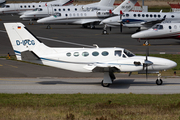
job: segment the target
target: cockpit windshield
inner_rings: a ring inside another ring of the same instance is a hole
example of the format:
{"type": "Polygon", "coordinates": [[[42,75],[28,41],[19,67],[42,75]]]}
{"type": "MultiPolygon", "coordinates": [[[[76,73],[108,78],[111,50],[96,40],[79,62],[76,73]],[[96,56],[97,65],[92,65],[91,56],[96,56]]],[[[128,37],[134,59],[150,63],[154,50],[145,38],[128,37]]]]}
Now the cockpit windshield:
{"type": "Polygon", "coordinates": [[[37,11],[39,9],[37,8],[32,11],[37,11]]]}
{"type": "Polygon", "coordinates": [[[163,29],[163,25],[157,24],[159,25],[155,25],[153,28],[153,30],[159,30],[163,29]]]}
{"type": "Polygon", "coordinates": [[[61,15],[61,13],[56,13],[52,16],[56,17],[60,17],[61,15]]]}
{"type": "Polygon", "coordinates": [[[129,57],[131,57],[135,56],[133,53],[126,49],[124,49],[124,53],[129,57]]]}
{"type": "Polygon", "coordinates": [[[2,5],[1,9],[2,8],[10,8],[10,5],[2,5]]]}

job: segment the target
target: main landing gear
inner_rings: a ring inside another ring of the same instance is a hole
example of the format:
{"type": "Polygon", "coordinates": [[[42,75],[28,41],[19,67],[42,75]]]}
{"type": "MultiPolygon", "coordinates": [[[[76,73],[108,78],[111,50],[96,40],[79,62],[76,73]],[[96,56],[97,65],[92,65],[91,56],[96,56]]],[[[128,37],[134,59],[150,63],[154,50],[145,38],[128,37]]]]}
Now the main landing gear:
{"type": "Polygon", "coordinates": [[[163,83],[162,79],[161,78],[161,72],[160,74],[159,72],[158,77],[156,81],[157,86],[158,85],[162,85],[163,83]]]}
{"type": "Polygon", "coordinates": [[[51,27],[49,23],[46,28],[47,29],[51,29],[51,27]]]}
{"type": "Polygon", "coordinates": [[[109,87],[113,82],[115,78],[116,80],[116,78],[113,72],[104,72],[104,78],[101,83],[102,86],[105,87],[109,87]]]}
{"type": "Polygon", "coordinates": [[[108,34],[107,29],[107,25],[105,24],[103,29],[102,34],[104,34],[104,35],[108,34]]]}

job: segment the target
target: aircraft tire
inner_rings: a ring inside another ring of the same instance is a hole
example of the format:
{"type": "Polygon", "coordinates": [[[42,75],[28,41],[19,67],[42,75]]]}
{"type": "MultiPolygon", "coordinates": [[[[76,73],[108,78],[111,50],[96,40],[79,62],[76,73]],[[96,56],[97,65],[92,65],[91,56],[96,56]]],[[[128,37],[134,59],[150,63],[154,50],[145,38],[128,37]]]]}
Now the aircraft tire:
{"type": "Polygon", "coordinates": [[[102,79],[101,85],[104,87],[109,87],[111,85],[108,83],[103,83],[103,81],[102,79]]]}
{"type": "Polygon", "coordinates": [[[103,34],[107,34],[107,30],[103,30],[103,34]]]}
{"type": "Polygon", "coordinates": [[[156,82],[157,85],[162,85],[163,83],[162,79],[157,79],[156,82]]]}

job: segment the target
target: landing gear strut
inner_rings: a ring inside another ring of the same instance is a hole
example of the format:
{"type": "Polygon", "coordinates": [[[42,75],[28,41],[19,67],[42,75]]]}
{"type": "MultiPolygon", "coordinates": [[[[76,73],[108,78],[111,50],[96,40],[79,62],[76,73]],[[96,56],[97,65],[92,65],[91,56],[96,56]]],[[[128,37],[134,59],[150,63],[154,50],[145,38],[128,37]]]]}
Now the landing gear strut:
{"type": "Polygon", "coordinates": [[[102,34],[106,35],[107,34],[108,34],[106,27],[107,27],[105,23],[102,34]]]}
{"type": "Polygon", "coordinates": [[[33,21],[31,19],[29,22],[29,25],[33,25],[33,21]]]}
{"type": "Polygon", "coordinates": [[[105,87],[109,87],[111,83],[112,84],[114,80],[115,78],[116,80],[116,78],[113,72],[104,72],[104,78],[101,83],[102,86],[105,87]]]}
{"type": "Polygon", "coordinates": [[[159,72],[158,77],[156,81],[157,86],[158,85],[162,85],[163,83],[162,79],[161,78],[161,72],[160,74],[159,72]]]}

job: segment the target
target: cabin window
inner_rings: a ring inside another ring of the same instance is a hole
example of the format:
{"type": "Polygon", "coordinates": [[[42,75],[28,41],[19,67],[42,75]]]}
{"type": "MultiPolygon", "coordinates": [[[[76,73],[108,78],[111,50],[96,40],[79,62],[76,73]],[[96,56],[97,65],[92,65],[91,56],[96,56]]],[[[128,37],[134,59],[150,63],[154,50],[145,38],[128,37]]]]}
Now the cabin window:
{"type": "Polygon", "coordinates": [[[22,8],[22,6],[19,7],[22,8]]]}
{"type": "Polygon", "coordinates": [[[41,7],[40,9],[39,7],[38,11],[42,11],[41,7]]]}
{"type": "Polygon", "coordinates": [[[79,13],[77,13],[77,16],[79,16],[79,13]]]}
{"type": "Polygon", "coordinates": [[[71,12],[69,15],[72,16],[71,12]]]}
{"type": "Polygon", "coordinates": [[[106,51],[105,51],[101,53],[103,54],[101,55],[106,56],[110,54],[106,51]]]}
{"type": "Polygon", "coordinates": [[[70,8],[68,8],[68,11],[70,11],[70,8]]]}
{"type": "Polygon", "coordinates": [[[58,10],[61,11],[61,9],[58,10]]]}
{"type": "Polygon", "coordinates": [[[138,14],[138,17],[142,16],[140,15],[142,14],[138,14]]]}
{"type": "Polygon", "coordinates": [[[95,52],[92,53],[93,56],[98,56],[99,54],[99,53],[95,51],[95,52]]]}
{"type": "Polygon", "coordinates": [[[142,17],[145,17],[144,13],[143,15],[142,13],[142,17]]]}
{"type": "Polygon", "coordinates": [[[169,25],[169,29],[172,29],[171,25],[170,27],[169,25]]]}
{"type": "Polygon", "coordinates": [[[83,16],[83,13],[81,13],[81,16],[83,16]]]}
{"type": "Polygon", "coordinates": [[[177,29],[177,26],[175,24],[174,28],[177,29]]]}
{"type": "Polygon", "coordinates": [[[151,15],[150,13],[150,17],[153,17],[152,13],[151,15]]]}
{"type": "Polygon", "coordinates": [[[77,8],[75,8],[75,11],[77,11],[77,8]]]}
{"type": "Polygon", "coordinates": [[[171,15],[172,18],[174,18],[174,15],[171,15]]]}
{"type": "Polygon", "coordinates": [[[10,5],[6,5],[6,8],[10,8],[10,5]]]}
{"type": "Polygon", "coordinates": [[[84,13],[84,16],[86,16],[86,13],[84,13]]]}
{"type": "Polygon", "coordinates": [[[71,53],[69,52],[66,54],[69,58],[71,55],[71,53]]]}
{"type": "Polygon", "coordinates": [[[124,49],[124,53],[129,57],[131,57],[135,56],[133,53],[128,50],[124,49]]]}
{"type": "Polygon", "coordinates": [[[23,7],[26,8],[26,6],[23,7]]]}
{"type": "Polygon", "coordinates": [[[59,17],[61,16],[61,13],[56,13],[56,16],[59,17]]]}
{"type": "Polygon", "coordinates": [[[136,17],[136,14],[132,15],[135,17],[136,17]]]}
{"type": "Polygon", "coordinates": [[[33,4],[33,9],[35,7],[33,4]]]}
{"type": "Polygon", "coordinates": [[[56,11],[56,9],[53,10],[56,11]]]}
{"type": "Polygon", "coordinates": [[[78,51],[77,53],[76,51],[74,54],[75,57],[78,57],[79,55],[78,51]]]}
{"type": "Polygon", "coordinates": [[[88,52],[84,52],[83,51],[82,56],[86,57],[90,54],[88,52]]]}
{"type": "Polygon", "coordinates": [[[65,9],[62,10],[65,11],[65,9]]]}
{"type": "Polygon", "coordinates": [[[161,16],[162,15],[158,15],[159,19],[161,16]]]}
{"type": "Polygon", "coordinates": [[[30,8],[30,4],[28,7],[30,8]]]}
{"type": "Polygon", "coordinates": [[[146,13],[146,17],[149,17],[148,13],[147,15],[146,13]]]}
{"type": "Polygon", "coordinates": [[[115,56],[121,57],[122,53],[122,51],[120,50],[116,51],[115,52],[115,56]]]}
{"type": "Polygon", "coordinates": [[[156,18],[156,15],[153,16],[156,18]]]}
{"type": "Polygon", "coordinates": [[[75,16],[75,13],[73,13],[73,16],[75,16]]]}
{"type": "Polygon", "coordinates": [[[126,14],[126,17],[129,17],[129,14],[126,14]]]}
{"type": "Polygon", "coordinates": [[[66,18],[68,15],[69,14],[65,14],[66,18]]]}

